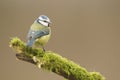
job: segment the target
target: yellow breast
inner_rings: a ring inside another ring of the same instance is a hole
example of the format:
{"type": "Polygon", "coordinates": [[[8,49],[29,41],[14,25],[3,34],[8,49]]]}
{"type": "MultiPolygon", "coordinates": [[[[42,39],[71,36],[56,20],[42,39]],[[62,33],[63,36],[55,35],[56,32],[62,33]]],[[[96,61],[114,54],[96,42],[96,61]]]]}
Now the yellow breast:
{"type": "Polygon", "coordinates": [[[41,25],[37,23],[34,23],[31,27],[31,29],[36,31],[46,29],[46,28],[49,29],[49,34],[47,35],[45,35],[35,40],[35,44],[33,45],[40,47],[38,46],[43,46],[47,43],[50,38],[51,34],[51,30],[50,27],[44,26],[44,27],[41,25]]]}
{"type": "Polygon", "coordinates": [[[48,41],[50,37],[50,33],[49,35],[44,36],[37,39],[36,38],[35,45],[37,46],[41,46],[45,45],[48,41]]]}

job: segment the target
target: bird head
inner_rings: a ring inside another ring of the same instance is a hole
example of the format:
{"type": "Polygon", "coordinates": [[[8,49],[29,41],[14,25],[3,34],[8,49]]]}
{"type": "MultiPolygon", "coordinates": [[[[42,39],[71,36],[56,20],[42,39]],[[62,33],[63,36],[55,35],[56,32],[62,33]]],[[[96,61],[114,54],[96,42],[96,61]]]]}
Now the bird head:
{"type": "Polygon", "coordinates": [[[50,22],[51,23],[50,19],[46,16],[45,15],[41,15],[41,17],[40,15],[36,21],[44,26],[49,26],[50,22]]]}

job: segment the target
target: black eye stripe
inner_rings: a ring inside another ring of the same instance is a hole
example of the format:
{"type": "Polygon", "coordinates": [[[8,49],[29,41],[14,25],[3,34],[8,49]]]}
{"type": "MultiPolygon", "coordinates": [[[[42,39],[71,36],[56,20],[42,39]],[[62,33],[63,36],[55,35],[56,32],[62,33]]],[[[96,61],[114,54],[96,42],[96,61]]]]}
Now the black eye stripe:
{"type": "Polygon", "coordinates": [[[46,22],[48,21],[43,21],[46,22]]]}
{"type": "Polygon", "coordinates": [[[41,20],[39,19],[37,19],[38,24],[39,23],[41,23],[39,21],[41,20]]]}
{"type": "Polygon", "coordinates": [[[41,24],[40,21],[42,21],[48,23],[50,23],[48,21],[37,19],[36,21],[40,24],[41,24]]]}

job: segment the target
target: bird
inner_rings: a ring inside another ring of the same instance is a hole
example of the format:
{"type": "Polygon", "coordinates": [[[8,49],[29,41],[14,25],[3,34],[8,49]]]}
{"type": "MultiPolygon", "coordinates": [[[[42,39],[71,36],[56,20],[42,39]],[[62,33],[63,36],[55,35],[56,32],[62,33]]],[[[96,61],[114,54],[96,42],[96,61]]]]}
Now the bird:
{"type": "Polygon", "coordinates": [[[43,51],[45,51],[44,45],[47,43],[50,38],[51,34],[51,30],[50,26],[51,22],[49,18],[45,15],[40,15],[34,22],[30,27],[29,31],[28,32],[27,39],[28,39],[27,43],[27,47],[32,47],[34,45],[36,47],[40,47],[38,46],[42,47],[43,51]]]}

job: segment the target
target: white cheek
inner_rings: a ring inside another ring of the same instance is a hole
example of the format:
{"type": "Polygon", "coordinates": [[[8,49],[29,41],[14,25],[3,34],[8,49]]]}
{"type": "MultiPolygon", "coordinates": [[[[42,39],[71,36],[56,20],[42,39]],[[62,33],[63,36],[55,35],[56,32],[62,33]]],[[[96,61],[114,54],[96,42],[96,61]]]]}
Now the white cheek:
{"type": "Polygon", "coordinates": [[[47,26],[48,26],[48,23],[47,22],[39,21],[42,25],[47,26]]]}

